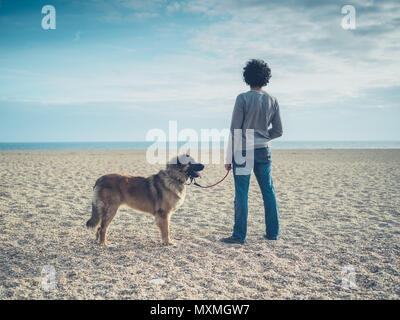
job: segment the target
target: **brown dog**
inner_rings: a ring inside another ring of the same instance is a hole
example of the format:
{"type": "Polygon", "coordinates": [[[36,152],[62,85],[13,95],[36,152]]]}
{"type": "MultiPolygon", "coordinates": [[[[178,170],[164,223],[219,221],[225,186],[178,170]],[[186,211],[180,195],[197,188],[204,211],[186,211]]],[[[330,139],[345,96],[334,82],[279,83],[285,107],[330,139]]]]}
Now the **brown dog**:
{"type": "Polygon", "coordinates": [[[169,235],[169,221],[170,215],[182,205],[185,197],[185,182],[190,178],[195,178],[199,177],[198,171],[204,170],[204,165],[197,163],[193,158],[188,155],[182,155],[172,159],[167,165],[165,170],[158,171],[158,173],[147,178],[118,174],[108,174],[101,177],[95,182],[92,204],[92,215],[85,225],[89,228],[97,228],[96,239],[101,245],[106,246],[106,233],[109,225],[116,214],[118,209],[122,205],[126,205],[138,211],[149,213],[155,217],[155,221],[160,230],[163,243],[167,245],[172,244],[169,235]]]}

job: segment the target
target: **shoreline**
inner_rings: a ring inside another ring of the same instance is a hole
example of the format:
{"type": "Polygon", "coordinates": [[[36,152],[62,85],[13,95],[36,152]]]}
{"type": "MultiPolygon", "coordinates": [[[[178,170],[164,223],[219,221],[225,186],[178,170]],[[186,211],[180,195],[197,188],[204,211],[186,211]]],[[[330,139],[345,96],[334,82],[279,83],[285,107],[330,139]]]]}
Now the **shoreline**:
{"type": "MultiPolygon", "coordinates": [[[[51,151],[62,150],[116,150],[120,151],[125,150],[146,150],[150,148],[158,148],[159,150],[180,149],[184,146],[192,147],[192,150],[221,150],[225,150],[226,146],[223,139],[215,144],[211,141],[198,141],[194,142],[184,141],[174,142],[168,141],[164,142],[148,141],[136,141],[130,142],[126,141],[104,142],[97,141],[97,142],[14,142],[0,142],[0,150],[8,151],[15,150],[47,150],[51,151]]],[[[282,141],[278,139],[269,142],[270,149],[279,150],[350,150],[354,149],[358,150],[383,149],[400,149],[400,141],[393,140],[367,141],[310,141],[282,141]]]]}
{"type": "MultiPolygon", "coordinates": [[[[114,152],[112,151],[121,152],[138,152],[142,153],[147,151],[147,149],[33,149],[35,150],[29,149],[2,149],[0,152],[49,152],[80,151],[87,152],[91,151],[108,152],[114,152]]],[[[269,147],[271,150],[276,151],[331,151],[329,150],[338,151],[348,151],[363,150],[367,151],[380,150],[400,150],[400,148],[384,148],[386,147],[378,148],[314,148],[290,148],[286,149],[269,147]]],[[[225,149],[198,149],[200,153],[203,150],[218,150],[222,153],[225,149]]],[[[171,152],[175,152],[172,149],[171,152]]],[[[167,149],[161,149],[164,150],[169,150],[167,149]]]]}

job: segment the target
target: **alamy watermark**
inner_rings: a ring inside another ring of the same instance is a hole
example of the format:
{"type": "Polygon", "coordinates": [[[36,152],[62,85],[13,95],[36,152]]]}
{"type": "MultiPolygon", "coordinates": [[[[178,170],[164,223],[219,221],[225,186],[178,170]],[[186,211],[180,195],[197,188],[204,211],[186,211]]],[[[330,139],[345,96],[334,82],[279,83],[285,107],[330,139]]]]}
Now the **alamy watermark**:
{"type": "Polygon", "coordinates": [[[201,129],[199,134],[195,129],[185,129],[178,131],[177,125],[177,121],[169,121],[168,135],[163,129],[152,129],[147,132],[146,137],[146,141],[153,142],[146,150],[146,159],[149,164],[165,164],[171,161],[176,161],[176,156],[183,154],[189,154],[197,160],[201,159],[202,164],[221,164],[220,154],[222,148],[224,151],[224,162],[230,164],[234,161],[238,166],[236,171],[237,175],[250,174],[254,163],[254,129],[248,129],[244,130],[240,129],[228,130],[230,129],[201,129]],[[178,147],[178,142],[184,143],[178,147]]]}
{"type": "Polygon", "coordinates": [[[341,24],[342,28],[345,30],[355,30],[356,28],[356,10],[354,6],[350,5],[346,5],[342,7],[341,12],[341,13],[345,15],[342,19],[341,24]]]}
{"type": "Polygon", "coordinates": [[[41,278],[41,286],[43,290],[48,291],[56,289],[56,274],[55,267],[51,265],[44,265],[41,271],[42,280],[41,278]]]}
{"type": "Polygon", "coordinates": [[[357,289],[356,280],[356,271],[355,267],[351,265],[347,265],[342,268],[342,282],[341,284],[342,288],[347,290],[352,289],[357,289]]]}
{"type": "Polygon", "coordinates": [[[42,7],[42,11],[41,11],[45,16],[42,18],[41,25],[44,30],[55,29],[56,29],[56,10],[54,6],[50,5],[46,5],[42,7]]]}

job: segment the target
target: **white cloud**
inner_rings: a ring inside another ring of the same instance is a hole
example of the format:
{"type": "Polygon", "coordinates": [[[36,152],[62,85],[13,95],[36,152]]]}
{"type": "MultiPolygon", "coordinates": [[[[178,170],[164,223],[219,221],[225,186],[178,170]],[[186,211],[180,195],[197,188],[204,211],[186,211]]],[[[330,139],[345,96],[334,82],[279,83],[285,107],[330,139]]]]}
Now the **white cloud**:
{"type": "MultiPolygon", "coordinates": [[[[224,1],[220,1],[213,6],[207,1],[193,1],[185,7],[212,15],[230,13],[231,18],[215,23],[194,32],[192,44],[204,53],[213,54],[222,66],[237,66],[235,70],[230,71],[231,76],[240,69],[238,67],[251,57],[264,58],[272,67],[271,91],[282,98],[286,105],[294,106],[326,103],[360,95],[367,89],[377,87],[387,87],[399,85],[400,57],[398,46],[393,47],[395,39],[400,37],[400,28],[388,28],[388,30],[373,30],[382,26],[387,26],[399,16],[400,5],[395,3],[388,4],[361,12],[358,18],[358,29],[354,31],[343,30],[340,25],[341,15],[340,6],[311,7],[301,11],[296,5],[292,7],[267,5],[244,6],[239,10],[234,6],[223,6],[224,1]],[[369,36],[369,32],[378,32],[379,36],[369,36]],[[366,28],[372,26],[372,31],[366,28]]],[[[362,7],[368,9],[372,3],[368,3],[362,7]]]]}
{"type": "Polygon", "coordinates": [[[271,64],[273,75],[268,89],[289,106],[302,106],[325,103],[347,98],[357,97],[370,88],[399,85],[398,75],[400,66],[399,44],[400,28],[394,26],[400,14],[400,3],[393,1],[353,1],[357,16],[357,29],[353,31],[341,29],[341,7],[346,1],[331,2],[311,1],[275,1],[253,0],[249,1],[229,0],[190,0],[168,3],[162,0],[149,1],[127,0],[113,0],[114,6],[135,10],[135,13],[128,16],[137,19],[145,19],[158,16],[165,5],[167,14],[178,11],[203,14],[211,17],[209,25],[202,27],[194,27],[190,30],[192,37],[189,44],[194,50],[174,56],[165,56],[160,59],[164,64],[154,70],[151,80],[168,75],[167,66],[175,63],[192,75],[190,84],[169,74],[170,78],[165,85],[171,87],[168,93],[174,92],[173,86],[189,88],[193,99],[199,99],[203,96],[218,98],[218,94],[222,92],[232,95],[238,88],[243,88],[240,73],[245,61],[254,57],[262,58],[271,64]]]}
{"type": "Polygon", "coordinates": [[[99,18],[100,21],[109,23],[118,24],[129,21],[146,20],[146,19],[158,17],[166,3],[166,0],[94,0],[86,4],[89,10],[96,8],[96,10],[100,10],[104,13],[99,18]]]}
{"type": "MultiPolygon", "coordinates": [[[[27,89],[25,99],[48,104],[108,103],[125,108],[146,108],[151,102],[155,111],[167,110],[172,114],[176,112],[193,112],[191,106],[196,106],[196,112],[205,114],[211,110],[230,113],[236,94],[248,89],[242,81],[241,71],[247,59],[255,57],[265,59],[272,67],[272,80],[266,90],[277,97],[281,106],[298,107],[318,106],[324,104],[362,97],[369,88],[399,86],[400,59],[398,39],[400,35],[399,28],[389,28],[400,12],[400,6],[395,3],[370,8],[370,3],[359,8],[358,29],[354,31],[343,30],[340,24],[341,18],[340,5],[307,8],[300,10],[298,6],[284,6],[257,1],[241,2],[213,1],[197,1],[173,2],[168,5],[180,12],[198,12],[212,16],[209,25],[182,30],[192,35],[187,47],[181,50],[179,54],[168,54],[161,52],[152,60],[139,61],[131,60],[115,61],[111,59],[99,69],[89,70],[84,74],[78,69],[59,77],[55,74],[35,76],[34,81],[28,81],[30,96],[27,89]],[[379,36],[369,36],[376,32],[379,36]]],[[[157,16],[164,1],[155,1],[147,4],[137,1],[113,1],[121,6],[139,11],[130,14],[142,15],[143,19],[157,16]]],[[[105,51],[109,52],[111,46],[116,51],[135,53],[137,49],[129,47],[129,40],[124,48],[109,44],[105,45],[105,51]]],[[[5,90],[7,99],[16,99],[12,92],[5,90]]],[[[80,32],[74,36],[79,39],[80,32]]]]}
{"type": "Polygon", "coordinates": [[[166,8],[168,14],[170,14],[180,10],[181,6],[179,2],[173,1],[175,2],[170,3],[166,8]]]}
{"type": "Polygon", "coordinates": [[[159,14],[155,12],[137,12],[128,16],[128,18],[134,18],[134,20],[143,20],[151,18],[155,18],[159,16],[159,14]]]}

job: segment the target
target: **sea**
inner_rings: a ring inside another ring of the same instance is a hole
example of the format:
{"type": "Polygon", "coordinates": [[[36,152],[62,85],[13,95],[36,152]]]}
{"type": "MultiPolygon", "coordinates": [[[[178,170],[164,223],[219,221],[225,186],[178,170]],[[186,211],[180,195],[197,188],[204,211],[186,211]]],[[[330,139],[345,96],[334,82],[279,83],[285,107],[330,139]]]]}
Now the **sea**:
{"type": "MultiPolygon", "coordinates": [[[[0,142],[0,150],[144,150],[154,144],[154,142],[143,141],[121,142],[113,141],[115,142],[0,142]]],[[[270,142],[270,147],[274,149],[400,149],[400,141],[280,141],[278,140],[270,142]]],[[[209,147],[213,149],[224,149],[223,143],[212,146],[210,142],[209,147]]],[[[166,143],[164,144],[158,144],[158,148],[168,148],[170,144],[166,143]]],[[[205,148],[205,144],[198,143],[198,149],[205,148]]],[[[178,149],[186,143],[188,142],[178,142],[178,149]]],[[[191,143],[191,147],[195,148],[196,144],[191,143]]]]}

